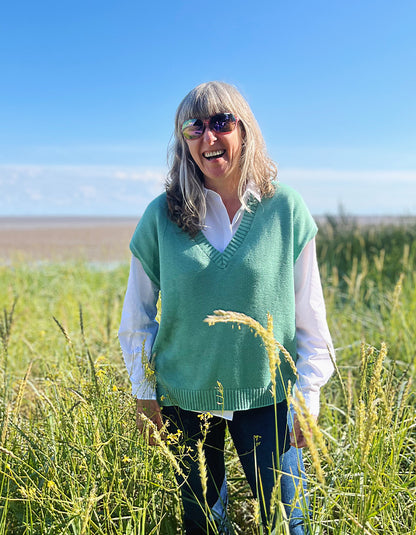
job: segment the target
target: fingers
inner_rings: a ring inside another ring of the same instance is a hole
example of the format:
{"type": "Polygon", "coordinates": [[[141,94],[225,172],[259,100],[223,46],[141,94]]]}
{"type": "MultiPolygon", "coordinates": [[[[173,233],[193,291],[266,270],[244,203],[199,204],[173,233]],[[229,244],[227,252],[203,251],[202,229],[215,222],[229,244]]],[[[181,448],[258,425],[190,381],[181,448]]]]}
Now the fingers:
{"type": "Polygon", "coordinates": [[[160,431],[163,426],[163,422],[161,412],[159,408],[159,411],[152,416],[151,415],[151,420],[154,422],[158,429],[160,431]]]}
{"type": "Polygon", "coordinates": [[[160,406],[156,400],[137,400],[136,411],[136,421],[140,436],[141,435],[146,435],[149,445],[155,445],[159,442],[155,438],[154,434],[148,421],[149,420],[153,423],[158,431],[162,429],[163,423],[160,406]]]}
{"type": "Polygon", "coordinates": [[[290,433],[290,445],[296,448],[300,449],[306,447],[307,445],[306,441],[303,435],[303,433],[299,433],[301,434],[295,436],[293,433],[290,433]]]}
{"type": "Polygon", "coordinates": [[[137,400],[137,415],[143,414],[157,425],[158,429],[160,429],[162,425],[161,408],[156,400],[137,400]]]}
{"type": "MultiPolygon", "coordinates": [[[[290,442],[291,446],[298,448],[303,448],[307,446],[307,442],[301,428],[299,420],[295,413],[293,421],[293,428],[290,434],[290,442]]],[[[309,431],[311,434],[312,432],[310,429],[309,431]]]]}

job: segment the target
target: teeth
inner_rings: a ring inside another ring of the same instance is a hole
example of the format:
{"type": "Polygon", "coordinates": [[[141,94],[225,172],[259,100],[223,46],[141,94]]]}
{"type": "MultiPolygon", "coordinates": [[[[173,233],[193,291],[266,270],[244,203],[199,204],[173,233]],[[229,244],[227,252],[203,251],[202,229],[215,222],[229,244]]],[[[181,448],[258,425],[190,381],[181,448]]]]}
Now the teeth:
{"type": "Polygon", "coordinates": [[[226,151],[222,150],[216,150],[218,151],[206,152],[205,151],[204,156],[208,158],[217,156],[221,155],[226,151]]]}

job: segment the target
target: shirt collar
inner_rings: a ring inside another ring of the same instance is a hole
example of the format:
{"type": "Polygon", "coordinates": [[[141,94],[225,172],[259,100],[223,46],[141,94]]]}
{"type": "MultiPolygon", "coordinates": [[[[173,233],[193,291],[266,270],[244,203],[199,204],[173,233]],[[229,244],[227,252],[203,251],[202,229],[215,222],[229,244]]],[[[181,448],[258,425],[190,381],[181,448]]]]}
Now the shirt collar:
{"type": "Polygon", "coordinates": [[[261,198],[260,191],[258,187],[253,180],[249,180],[244,194],[243,198],[245,202],[247,201],[250,195],[251,195],[259,202],[261,202],[261,198]]]}
{"type": "MultiPolygon", "coordinates": [[[[245,203],[249,200],[250,196],[252,196],[259,202],[261,201],[261,197],[259,188],[257,186],[253,180],[249,180],[245,191],[243,195],[243,200],[245,203]]],[[[217,196],[218,194],[212,190],[208,189],[203,186],[204,193],[206,198],[209,195],[213,196],[217,196]]]]}

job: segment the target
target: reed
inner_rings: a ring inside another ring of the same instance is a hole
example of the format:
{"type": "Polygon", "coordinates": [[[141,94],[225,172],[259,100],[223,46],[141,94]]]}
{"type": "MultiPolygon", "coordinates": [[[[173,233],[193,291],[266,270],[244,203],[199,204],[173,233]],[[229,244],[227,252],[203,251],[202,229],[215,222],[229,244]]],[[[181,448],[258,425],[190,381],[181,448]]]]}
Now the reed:
{"type": "MultiPolygon", "coordinates": [[[[181,514],[178,492],[174,476],[175,464],[164,447],[149,447],[135,428],[135,407],[116,336],[128,273],[128,264],[102,269],[78,261],[55,264],[33,264],[22,262],[0,267],[0,467],[0,534],[158,534],[167,535],[178,533],[181,514]]],[[[318,246],[328,319],[336,350],[337,372],[323,391],[318,434],[314,429],[312,436],[318,455],[305,451],[314,526],[326,534],[407,534],[416,533],[416,402],[414,392],[416,334],[415,230],[394,228],[390,229],[332,229],[332,235],[323,228],[318,246]],[[318,475],[318,458],[323,478],[318,475]]],[[[256,510],[231,443],[227,438],[226,460],[231,501],[230,516],[235,534],[260,534],[256,510]]],[[[280,511],[278,492],[273,500],[276,513],[280,511]]],[[[270,341],[275,356],[277,346],[270,341]]]]}

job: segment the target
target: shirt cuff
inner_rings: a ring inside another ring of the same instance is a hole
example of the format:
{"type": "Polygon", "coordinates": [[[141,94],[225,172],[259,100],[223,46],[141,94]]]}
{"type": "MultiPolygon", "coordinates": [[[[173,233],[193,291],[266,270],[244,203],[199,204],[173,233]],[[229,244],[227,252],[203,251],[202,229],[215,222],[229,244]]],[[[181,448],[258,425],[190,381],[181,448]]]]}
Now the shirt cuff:
{"type": "Polygon", "coordinates": [[[156,392],[155,388],[147,382],[144,381],[138,384],[132,383],[132,395],[138,399],[145,400],[157,400],[156,392]]]}
{"type": "Polygon", "coordinates": [[[304,389],[302,392],[304,398],[306,406],[310,413],[312,415],[317,417],[319,415],[320,405],[320,389],[314,390],[309,390],[304,389]]]}

